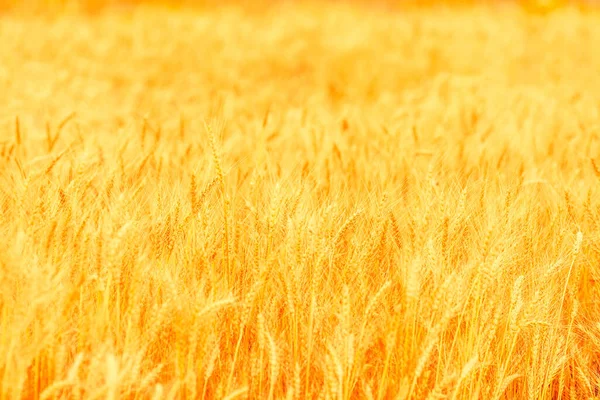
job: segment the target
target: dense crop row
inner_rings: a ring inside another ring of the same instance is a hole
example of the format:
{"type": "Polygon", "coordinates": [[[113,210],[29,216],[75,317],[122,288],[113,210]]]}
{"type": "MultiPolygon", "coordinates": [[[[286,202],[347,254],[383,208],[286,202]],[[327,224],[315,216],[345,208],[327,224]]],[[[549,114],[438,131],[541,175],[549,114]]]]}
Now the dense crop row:
{"type": "Polygon", "coordinates": [[[594,398],[599,383],[600,165],[600,58],[593,49],[600,41],[600,17],[567,7],[542,18],[508,5],[412,9],[330,3],[326,5],[282,4],[251,12],[230,6],[181,11],[162,7],[116,8],[98,15],[71,14],[48,17],[9,13],[0,17],[0,304],[0,398],[280,398],[557,399],[594,398]]]}

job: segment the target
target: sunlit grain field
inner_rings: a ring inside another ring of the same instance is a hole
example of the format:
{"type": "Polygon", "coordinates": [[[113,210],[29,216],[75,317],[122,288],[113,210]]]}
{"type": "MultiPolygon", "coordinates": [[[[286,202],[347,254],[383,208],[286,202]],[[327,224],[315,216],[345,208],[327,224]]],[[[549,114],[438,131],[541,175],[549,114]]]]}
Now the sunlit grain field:
{"type": "Polygon", "coordinates": [[[282,3],[252,7],[206,5],[190,8],[162,5],[75,9],[58,2],[44,11],[16,7],[0,16],[0,399],[589,399],[600,395],[600,141],[600,13],[569,6],[554,10],[508,5],[415,8],[386,5],[282,3]]]}

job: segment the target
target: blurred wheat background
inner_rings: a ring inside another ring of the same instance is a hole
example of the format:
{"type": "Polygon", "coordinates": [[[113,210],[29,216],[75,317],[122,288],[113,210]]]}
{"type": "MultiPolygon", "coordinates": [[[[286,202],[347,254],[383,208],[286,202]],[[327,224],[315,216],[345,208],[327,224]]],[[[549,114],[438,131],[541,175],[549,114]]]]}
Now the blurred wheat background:
{"type": "Polygon", "coordinates": [[[0,20],[0,166],[0,399],[591,399],[600,397],[600,196],[600,13],[588,5],[553,2],[429,5],[346,2],[201,3],[32,1],[2,1],[0,20]]]}

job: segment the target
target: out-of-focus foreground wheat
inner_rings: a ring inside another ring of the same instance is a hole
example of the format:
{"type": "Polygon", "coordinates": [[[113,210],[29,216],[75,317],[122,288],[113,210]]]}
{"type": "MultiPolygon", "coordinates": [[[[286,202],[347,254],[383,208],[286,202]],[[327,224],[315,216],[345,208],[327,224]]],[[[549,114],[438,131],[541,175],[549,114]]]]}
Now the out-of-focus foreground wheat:
{"type": "Polygon", "coordinates": [[[576,399],[597,397],[600,380],[599,270],[600,254],[600,57],[600,15],[567,7],[545,16],[529,15],[512,6],[404,10],[379,6],[278,4],[256,13],[229,6],[187,11],[145,7],[47,17],[8,12],[0,18],[1,247],[0,252],[0,398],[171,399],[216,398],[425,399],[576,399]]]}

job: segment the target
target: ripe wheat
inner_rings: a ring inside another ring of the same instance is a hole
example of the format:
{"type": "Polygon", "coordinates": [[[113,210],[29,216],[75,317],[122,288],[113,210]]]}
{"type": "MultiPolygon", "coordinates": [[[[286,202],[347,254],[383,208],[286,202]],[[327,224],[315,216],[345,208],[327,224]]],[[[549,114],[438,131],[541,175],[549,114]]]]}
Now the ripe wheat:
{"type": "Polygon", "coordinates": [[[0,16],[0,85],[3,101],[0,116],[0,233],[0,399],[106,398],[111,399],[281,399],[546,399],[599,398],[600,224],[599,56],[592,50],[600,40],[600,17],[597,10],[557,1],[444,7],[362,2],[276,2],[184,5],[178,1],[102,8],[102,0],[0,2],[13,8],[0,16]]]}

